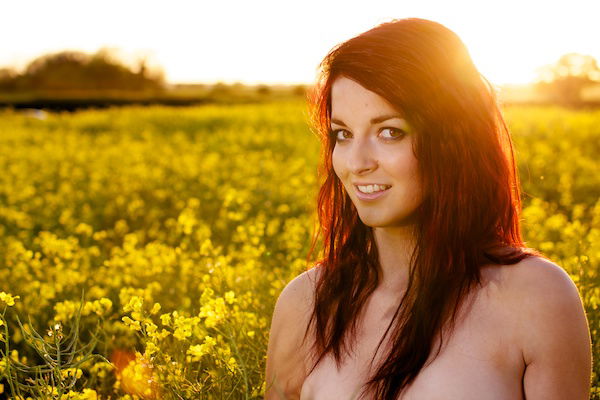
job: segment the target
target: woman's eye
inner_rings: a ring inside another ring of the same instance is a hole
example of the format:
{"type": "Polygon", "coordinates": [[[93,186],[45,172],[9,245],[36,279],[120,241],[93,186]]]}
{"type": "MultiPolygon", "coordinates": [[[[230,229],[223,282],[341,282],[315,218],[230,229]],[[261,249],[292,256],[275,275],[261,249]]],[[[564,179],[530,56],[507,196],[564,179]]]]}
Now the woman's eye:
{"type": "Polygon", "coordinates": [[[331,133],[332,138],[337,141],[341,141],[345,140],[344,133],[347,132],[346,130],[342,129],[338,129],[336,130],[332,130],[331,133]],[[339,134],[341,133],[342,135],[339,134]]]}
{"type": "Polygon", "coordinates": [[[387,138],[394,139],[403,137],[406,133],[402,130],[400,129],[387,127],[382,129],[381,132],[389,131],[389,135],[391,135],[387,138]]]}

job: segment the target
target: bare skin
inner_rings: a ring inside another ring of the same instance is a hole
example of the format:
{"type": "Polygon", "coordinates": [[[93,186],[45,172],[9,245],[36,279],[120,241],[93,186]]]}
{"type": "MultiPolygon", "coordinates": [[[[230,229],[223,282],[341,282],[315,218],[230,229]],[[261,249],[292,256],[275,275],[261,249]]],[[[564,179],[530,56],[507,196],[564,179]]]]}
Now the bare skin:
{"type": "MultiPolygon", "coordinates": [[[[509,265],[485,270],[486,285],[471,297],[473,301],[471,307],[466,306],[459,317],[454,335],[448,338],[438,357],[433,360],[434,351],[417,378],[398,398],[403,400],[426,399],[523,399],[521,380],[525,367],[520,350],[516,345],[514,317],[504,302],[502,290],[509,265]]],[[[359,327],[355,356],[346,359],[341,370],[337,372],[333,359],[329,357],[320,363],[304,382],[301,391],[300,400],[355,399],[358,393],[353,393],[367,380],[369,372],[368,365],[379,341],[389,323],[398,300],[387,294],[375,292],[368,304],[359,327]]],[[[380,348],[376,361],[381,361],[382,349],[380,348]]]]}
{"type": "MultiPolygon", "coordinates": [[[[438,357],[434,359],[432,354],[414,382],[400,395],[399,400],[427,399],[462,400],[476,399],[585,400],[589,399],[592,360],[589,327],[577,288],[560,266],[539,258],[529,258],[511,266],[490,265],[482,268],[483,286],[464,304],[472,304],[461,309],[454,334],[448,338],[438,357]]],[[[342,370],[337,371],[329,356],[323,359],[309,376],[311,361],[307,344],[301,342],[313,305],[314,283],[319,268],[313,268],[292,280],[282,291],[274,311],[267,354],[266,377],[267,387],[265,400],[316,400],[351,399],[368,376],[367,366],[391,316],[394,299],[379,292],[374,293],[360,322],[354,355],[343,360],[342,370]]],[[[376,366],[385,350],[380,348],[374,364],[376,366]]]]}

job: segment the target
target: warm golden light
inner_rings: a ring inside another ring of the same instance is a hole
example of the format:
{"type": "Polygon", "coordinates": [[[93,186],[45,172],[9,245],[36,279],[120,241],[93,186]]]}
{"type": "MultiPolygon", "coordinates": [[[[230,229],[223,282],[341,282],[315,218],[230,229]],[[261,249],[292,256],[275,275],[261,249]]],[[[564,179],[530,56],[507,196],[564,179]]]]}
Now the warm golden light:
{"type": "Polygon", "coordinates": [[[418,2],[378,1],[351,3],[340,1],[308,1],[291,3],[272,0],[253,2],[196,2],[174,1],[168,4],[135,1],[121,2],[111,0],[96,2],[93,8],[94,19],[89,19],[91,3],[59,0],[51,2],[38,2],[34,11],[27,2],[9,2],[3,6],[3,22],[0,26],[0,36],[14,38],[4,42],[0,54],[0,66],[13,65],[21,67],[41,54],[67,49],[94,52],[105,46],[119,49],[131,62],[143,58],[165,69],[167,81],[182,82],[309,83],[313,81],[318,62],[334,45],[377,24],[394,18],[419,17],[441,22],[458,33],[467,45],[476,64],[488,79],[497,84],[530,82],[536,76],[536,68],[554,62],[564,53],[575,52],[600,57],[597,39],[600,35],[600,26],[595,19],[600,13],[600,3],[595,1],[571,0],[569,4],[511,0],[495,3],[460,0],[451,2],[426,0],[418,2]],[[28,26],[35,29],[23,29],[24,17],[28,26]]]}
{"type": "Polygon", "coordinates": [[[133,352],[125,350],[115,350],[111,356],[111,362],[117,367],[115,372],[121,388],[126,394],[135,395],[147,400],[160,399],[160,393],[158,384],[154,376],[152,366],[149,361],[139,357],[133,352]]]}

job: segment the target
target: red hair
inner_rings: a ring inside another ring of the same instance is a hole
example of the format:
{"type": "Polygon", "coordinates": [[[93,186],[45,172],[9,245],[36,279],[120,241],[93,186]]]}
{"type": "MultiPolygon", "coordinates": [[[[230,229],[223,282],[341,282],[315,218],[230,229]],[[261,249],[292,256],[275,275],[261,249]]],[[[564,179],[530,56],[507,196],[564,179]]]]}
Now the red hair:
{"type": "Polygon", "coordinates": [[[307,260],[313,252],[319,236],[323,235],[323,256],[318,262],[321,271],[316,288],[314,309],[304,336],[306,340],[311,324],[315,323],[315,339],[311,348],[316,359],[311,372],[325,355],[332,352],[338,368],[349,341],[355,338],[357,318],[370,294],[377,288],[381,278],[381,269],[372,229],[362,223],[354,206],[333,169],[332,156],[335,140],[330,134],[331,94],[332,81],[344,75],[384,98],[404,115],[416,134],[414,146],[424,193],[423,202],[417,210],[417,222],[414,229],[416,245],[410,259],[408,287],[382,340],[390,333],[391,350],[363,388],[362,396],[371,391],[377,399],[392,400],[415,379],[431,352],[436,336],[454,327],[455,318],[465,296],[481,281],[480,268],[486,264],[514,264],[529,256],[541,256],[541,252],[525,247],[521,236],[519,216],[521,210],[520,191],[511,138],[499,107],[493,87],[476,69],[464,44],[456,34],[439,23],[417,18],[406,18],[381,24],[333,48],[320,64],[320,75],[309,101],[313,123],[322,144],[319,178],[322,183],[317,198],[319,230],[314,236],[307,260]]]}

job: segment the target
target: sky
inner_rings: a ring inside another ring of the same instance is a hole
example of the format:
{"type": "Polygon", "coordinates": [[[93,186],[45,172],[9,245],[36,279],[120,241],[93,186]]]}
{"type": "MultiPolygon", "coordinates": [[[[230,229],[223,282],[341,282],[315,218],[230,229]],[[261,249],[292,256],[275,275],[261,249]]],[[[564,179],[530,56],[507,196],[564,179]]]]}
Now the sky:
{"type": "Polygon", "coordinates": [[[297,1],[275,0],[206,0],[184,1],[93,0],[11,1],[3,0],[0,4],[0,68],[11,66],[20,70],[39,55],[66,50],[76,50],[92,53],[104,47],[110,48],[124,61],[134,66],[139,58],[146,58],[148,66],[161,66],[169,83],[240,82],[250,84],[313,83],[318,64],[332,47],[380,23],[399,18],[416,17],[434,20],[456,32],[466,45],[473,60],[481,73],[495,84],[522,84],[534,80],[537,67],[556,62],[562,54],[573,52],[590,55],[600,61],[600,0],[571,0],[567,1],[539,0],[410,0],[383,1],[379,0],[311,0],[297,1]]]}

